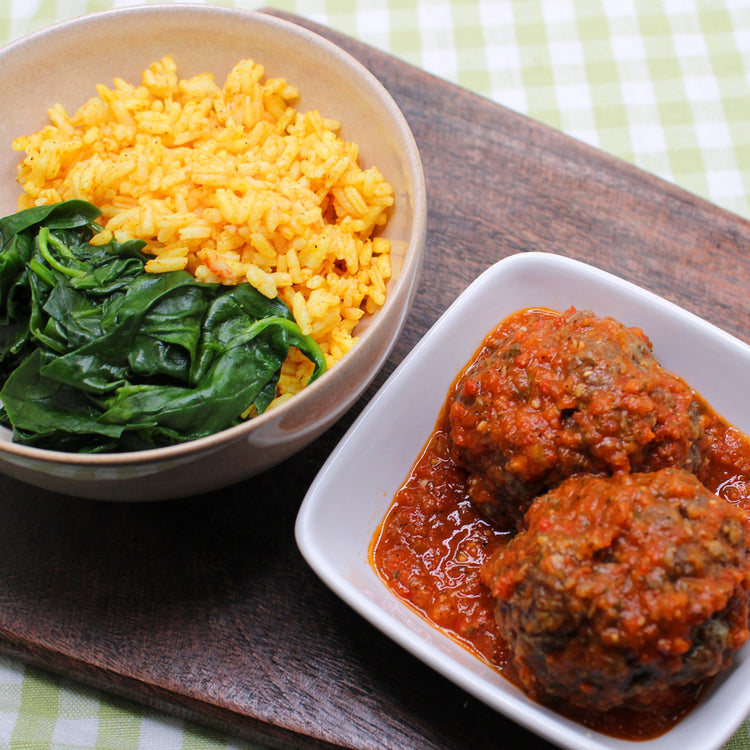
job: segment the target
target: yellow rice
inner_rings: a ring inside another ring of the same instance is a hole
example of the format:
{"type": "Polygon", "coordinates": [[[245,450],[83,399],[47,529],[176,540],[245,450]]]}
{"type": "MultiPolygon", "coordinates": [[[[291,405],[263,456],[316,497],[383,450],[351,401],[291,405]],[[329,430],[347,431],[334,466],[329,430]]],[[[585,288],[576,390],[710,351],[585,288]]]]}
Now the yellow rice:
{"type": "MultiPolygon", "coordinates": [[[[391,274],[389,241],[373,234],[386,223],[394,192],[376,167],[360,169],[358,147],[338,137],[339,124],[316,111],[298,112],[294,106],[299,91],[283,79],[265,79],[263,67],[251,60],[239,61],[220,88],[209,73],[180,81],[174,60],[168,56],[146,68],[138,87],[116,77],[113,89],[99,84],[97,94],[70,117],[59,104],[49,111],[51,123],[35,134],[16,138],[12,148],[26,154],[18,169],[18,180],[23,189],[18,209],[75,198],[85,199],[102,209],[101,231],[94,242],[135,238],[147,241],[148,272],[188,269],[199,280],[233,284],[246,280],[269,298],[279,296],[289,306],[302,330],[317,339],[331,367],[355,344],[354,327],[365,313],[373,313],[385,302],[385,283],[391,274]]],[[[285,399],[301,388],[311,373],[311,364],[294,350],[282,371],[278,398],[285,399]]]]}

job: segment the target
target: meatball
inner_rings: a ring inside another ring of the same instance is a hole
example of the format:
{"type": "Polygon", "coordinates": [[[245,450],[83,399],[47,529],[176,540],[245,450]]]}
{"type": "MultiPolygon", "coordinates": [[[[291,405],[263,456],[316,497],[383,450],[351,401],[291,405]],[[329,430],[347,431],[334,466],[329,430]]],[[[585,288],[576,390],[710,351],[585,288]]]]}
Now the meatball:
{"type": "Polygon", "coordinates": [[[653,355],[651,343],[640,329],[626,327],[612,318],[595,316],[592,312],[570,309],[564,315],[540,310],[518,313],[500,327],[472,366],[460,377],[449,401],[448,411],[453,457],[468,471],[468,493],[482,513],[504,525],[519,524],[532,499],[570,476],[583,473],[603,476],[654,470],[672,466],[695,471],[701,459],[698,444],[702,431],[701,409],[695,394],[683,381],[660,366],[653,355]]]}
{"type": "Polygon", "coordinates": [[[640,709],[657,703],[668,706],[672,692],[716,674],[731,663],[732,655],[748,638],[748,593],[750,589],[750,536],[745,515],[735,506],[708,491],[694,475],[676,468],[654,472],[607,477],[573,476],[533,502],[527,513],[527,526],[487,560],[481,574],[495,599],[495,616],[506,638],[521,682],[531,695],[544,702],[561,701],[578,709],[603,711],[622,705],[640,709]]]}

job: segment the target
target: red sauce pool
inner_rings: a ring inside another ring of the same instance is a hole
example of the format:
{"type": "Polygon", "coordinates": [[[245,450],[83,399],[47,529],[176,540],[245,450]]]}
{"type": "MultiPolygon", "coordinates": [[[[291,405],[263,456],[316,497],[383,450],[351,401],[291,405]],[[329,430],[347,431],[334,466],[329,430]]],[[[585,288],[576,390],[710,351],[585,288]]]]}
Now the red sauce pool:
{"type": "MultiPolygon", "coordinates": [[[[451,458],[448,439],[447,412],[444,408],[432,434],[394,500],[372,543],[370,560],[377,573],[393,592],[430,622],[495,669],[513,684],[519,684],[502,634],[495,623],[492,598],[479,576],[479,570],[496,546],[506,543],[510,536],[508,532],[498,528],[476,511],[467,496],[464,471],[451,458]]],[[[710,490],[743,508],[750,509],[750,437],[724,422],[706,404],[708,469],[699,478],[710,490]]],[[[608,735],[630,740],[645,740],[661,735],[677,723],[696,703],[707,685],[699,683],[684,690],[677,705],[665,711],[618,709],[602,713],[576,713],[566,706],[553,706],[561,713],[590,728],[608,735]]],[[[488,335],[486,342],[497,334],[506,321],[488,335]]],[[[534,311],[520,311],[516,316],[534,311]]],[[[481,354],[481,348],[471,362],[481,354]]]]}

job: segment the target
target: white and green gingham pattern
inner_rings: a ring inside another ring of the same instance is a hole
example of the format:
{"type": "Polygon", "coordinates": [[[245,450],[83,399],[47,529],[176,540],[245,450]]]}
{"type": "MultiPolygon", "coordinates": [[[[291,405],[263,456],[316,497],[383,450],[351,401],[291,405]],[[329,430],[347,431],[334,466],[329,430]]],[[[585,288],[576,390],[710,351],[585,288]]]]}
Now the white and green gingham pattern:
{"type": "MultiPolygon", "coordinates": [[[[286,0],[265,2],[330,26],[646,169],[743,216],[750,216],[750,6],[749,0],[452,0],[286,0]]],[[[115,0],[1,0],[0,5],[0,43],[57,21],[95,11],[138,3],[115,0]]],[[[254,8],[264,4],[247,0],[226,0],[209,4],[254,8]]]]}
{"type": "MultiPolygon", "coordinates": [[[[359,39],[426,70],[637,165],[746,218],[750,218],[750,0],[327,0],[269,0],[265,3],[246,0],[207,3],[248,8],[272,6],[301,15],[359,39]]],[[[0,750],[215,750],[227,748],[258,748],[0,657],[0,750]]],[[[62,19],[126,5],[147,4],[120,0],[0,0],[0,45],[62,19]]],[[[724,750],[750,750],[750,735],[746,724],[735,735],[724,750]]]]}
{"type": "Polygon", "coordinates": [[[241,741],[160,713],[148,708],[84,686],[0,656],[0,749],[5,750],[266,750],[258,746],[241,741]]]}

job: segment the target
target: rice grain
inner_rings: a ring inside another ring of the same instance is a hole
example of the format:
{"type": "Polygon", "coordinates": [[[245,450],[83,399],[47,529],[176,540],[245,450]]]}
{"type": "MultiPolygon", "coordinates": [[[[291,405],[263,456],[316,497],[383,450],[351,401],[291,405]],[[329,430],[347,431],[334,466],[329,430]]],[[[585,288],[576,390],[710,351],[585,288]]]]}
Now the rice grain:
{"type": "MultiPolygon", "coordinates": [[[[71,116],[58,104],[49,111],[50,124],[35,134],[15,138],[13,149],[26,153],[17,170],[22,189],[18,209],[80,197],[100,207],[102,230],[93,241],[145,239],[150,273],[186,269],[201,281],[231,284],[247,281],[268,297],[280,296],[290,308],[302,330],[317,339],[331,368],[356,343],[355,327],[365,314],[376,312],[385,302],[385,285],[391,274],[389,240],[375,235],[386,223],[394,192],[376,167],[360,169],[358,147],[337,136],[340,124],[316,111],[301,112],[294,109],[299,92],[283,78],[266,79],[262,64],[243,59],[230,72],[221,88],[208,73],[180,80],[174,60],[168,55],[142,72],[140,86],[115,77],[112,89],[99,83],[96,94],[71,116]]],[[[292,354],[279,384],[279,399],[297,391],[309,377],[312,365],[303,357],[292,354]]]]}

